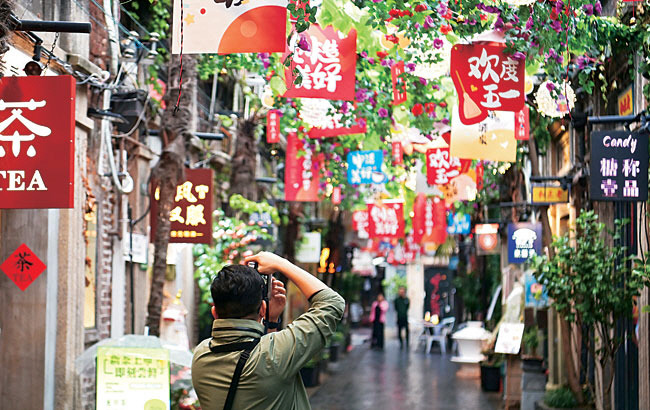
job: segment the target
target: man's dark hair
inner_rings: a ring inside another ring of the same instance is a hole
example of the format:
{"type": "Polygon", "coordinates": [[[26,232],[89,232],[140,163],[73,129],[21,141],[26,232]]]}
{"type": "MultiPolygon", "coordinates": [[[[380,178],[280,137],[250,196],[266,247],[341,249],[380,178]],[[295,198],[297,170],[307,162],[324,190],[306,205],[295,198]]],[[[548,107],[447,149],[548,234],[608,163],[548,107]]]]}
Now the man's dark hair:
{"type": "Polygon", "coordinates": [[[228,265],[221,270],[213,281],[210,288],[212,297],[219,319],[236,318],[242,318],[255,313],[259,310],[262,301],[264,281],[259,273],[251,267],[243,265],[228,265]]]}

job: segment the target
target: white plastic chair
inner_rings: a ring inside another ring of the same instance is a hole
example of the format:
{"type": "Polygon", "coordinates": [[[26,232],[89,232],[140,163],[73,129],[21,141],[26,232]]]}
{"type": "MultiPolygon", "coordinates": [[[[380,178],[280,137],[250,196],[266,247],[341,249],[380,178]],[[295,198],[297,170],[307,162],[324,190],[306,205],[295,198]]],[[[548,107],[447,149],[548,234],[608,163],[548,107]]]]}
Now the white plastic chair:
{"type": "Polygon", "coordinates": [[[445,318],[440,323],[434,330],[434,335],[428,334],[426,335],[427,343],[427,353],[430,353],[433,343],[436,342],[440,345],[441,353],[446,355],[446,350],[447,338],[449,334],[451,334],[455,321],[455,317],[445,318]]]}

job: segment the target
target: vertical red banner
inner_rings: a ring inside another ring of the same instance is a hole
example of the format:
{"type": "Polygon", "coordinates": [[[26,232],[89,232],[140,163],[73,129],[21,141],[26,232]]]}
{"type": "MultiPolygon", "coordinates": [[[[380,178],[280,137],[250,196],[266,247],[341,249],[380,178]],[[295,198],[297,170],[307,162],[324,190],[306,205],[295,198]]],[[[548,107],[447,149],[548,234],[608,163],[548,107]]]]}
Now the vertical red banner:
{"type": "Polygon", "coordinates": [[[392,150],[393,164],[396,165],[402,165],[403,163],[403,147],[400,141],[396,142],[392,142],[392,150]]]}
{"type": "Polygon", "coordinates": [[[477,165],[476,170],[476,174],[477,190],[479,191],[483,189],[484,175],[484,166],[482,162],[477,165]]]}
{"type": "Polygon", "coordinates": [[[441,244],[445,242],[447,237],[447,213],[446,209],[445,202],[439,198],[435,197],[436,198],[431,198],[432,215],[433,227],[431,235],[428,239],[432,242],[437,244],[441,244]]]}
{"type": "Polygon", "coordinates": [[[276,143],[280,143],[280,119],[281,113],[277,110],[269,110],[267,114],[266,140],[268,144],[276,143]]]}
{"type": "Polygon", "coordinates": [[[425,222],[424,219],[427,202],[426,195],[420,192],[416,197],[414,203],[414,216],[412,220],[412,239],[417,243],[421,243],[424,233],[425,222]]]}
{"type": "Polygon", "coordinates": [[[287,143],[285,169],[285,201],[311,202],[315,202],[319,201],[318,195],[319,183],[319,172],[318,161],[307,144],[301,143],[296,133],[292,132],[287,135],[287,143]],[[299,151],[305,152],[299,158],[299,151]]]}
{"type": "Polygon", "coordinates": [[[371,238],[398,239],[404,237],[405,225],[403,203],[397,203],[369,204],[368,208],[369,216],[369,234],[371,238]]]}
{"type": "Polygon", "coordinates": [[[339,187],[334,187],[331,196],[332,204],[337,205],[341,203],[341,188],[339,187]]]}
{"type": "Polygon", "coordinates": [[[515,114],[515,140],[529,140],[529,107],[524,105],[524,108],[515,114]]]}
{"type": "Polygon", "coordinates": [[[353,230],[357,232],[360,238],[368,238],[368,233],[369,217],[367,209],[363,210],[354,211],[352,215],[353,230]]]}
{"type": "Polygon", "coordinates": [[[406,84],[401,76],[405,72],[405,68],[404,61],[399,62],[394,64],[391,68],[391,74],[393,93],[393,105],[398,105],[404,103],[407,99],[406,84]]]}

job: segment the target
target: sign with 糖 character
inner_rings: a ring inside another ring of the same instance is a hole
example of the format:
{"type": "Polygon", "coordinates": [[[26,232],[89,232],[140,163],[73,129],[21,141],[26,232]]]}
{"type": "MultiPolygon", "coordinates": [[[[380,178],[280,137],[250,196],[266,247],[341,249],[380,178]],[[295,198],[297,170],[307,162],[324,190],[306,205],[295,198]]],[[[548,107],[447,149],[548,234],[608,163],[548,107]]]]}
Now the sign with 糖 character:
{"type": "Polygon", "coordinates": [[[300,140],[295,132],[290,132],[287,136],[287,143],[285,169],[285,201],[314,202],[319,202],[318,192],[319,188],[319,161],[313,154],[311,147],[307,144],[300,141],[300,140]]]}
{"type": "Polygon", "coordinates": [[[165,410],[170,408],[170,363],[168,349],[158,348],[113,347],[99,346],[97,350],[96,383],[96,410],[124,409],[146,409],[165,410]]]}
{"type": "Polygon", "coordinates": [[[280,119],[281,115],[280,111],[276,110],[269,110],[267,114],[266,140],[270,144],[280,142],[280,119]]]}
{"type": "Polygon", "coordinates": [[[355,99],[356,47],[357,32],[353,28],[346,37],[331,26],[323,28],[313,23],[306,32],[300,34],[296,33],[291,39],[285,52],[283,60],[293,51],[291,66],[284,70],[287,89],[283,97],[292,98],[301,97],[351,101],[355,99]],[[295,67],[302,77],[301,83],[296,83],[296,75],[292,72],[295,67]],[[303,44],[302,49],[298,44],[303,44]]]}
{"type": "Polygon", "coordinates": [[[592,200],[605,201],[646,201],[648,197],[648,135],[625,131],[596,131],[591,133],[590,182],[590,196],[592,200]]]}
{"type": "Polygon", "coordinates": [[[349,153],[347,157],[348,167],[347,172],[348,182],[353,185],[366,184],[378,184],[386,182],[386,175],[382,172],[383,156],[383,150],[373,150],[371,151],[354,151],[349,153]]]}
{"type": "Polygon", "coordinates": [[[257,0],[253,1],[233,0],[174,0],[173,14],[172,49],[173,54],[183,53],[187,54],[210,53],[228,54],[235,53],[274,52],[283,52],[285,48],[287,13],[287,0],[257,0]]]}
{"type": "Polygon", "coordinates": [[[461,122],[467,125],[476,124],[487,118],[489,111],[505,111],[518,112],[523,108],[525,100],[524,86],[525,82],[525,59],[518,60],[505,53],[506,48],[505,44],[490,42],[478,42],[470,44],[457,44],[453,46],[451,53],[451,76],[459,97],[459,114],[461,122]]]}
{"type": "Polygon", "coordinates": [[[384,201],[383,203],[373,204],[368,204],[369,224],[369,235],[371,239],[396,239],[404,237],[405,225],[403,203],[401,202],[384,201]]]}
{"type": "MultiPolygon", "coordinates": [[[[206,168],[198,169],[185,169],[185,179],[177,187],[173,205],[170,213],[171,229],[169,243],[199,243],[210,244],[212,240],[212,207],[213,185],[213,170],[206,168]]],[[[157,225],[156,215],[158,214],[158,202],[160,198],[160,189],[157,185],[153,190],[151,201],[151,241],[153,242],[157,225]]]]}
{"type": "Polygon", "coordinates": [[[74,180],[75,81],[72,76],[28,76],[26,77],[3,77],[0,81],[0,209],[67,208],[73,208],[74,180]]]}
{"type": "Polygon", "coordinates": [[[478,124],[467,125],[462,123],[458,114],[458,109],[456,105],[452,111],[452,126],[450,146],[450,155],[460,158],[512,162],[516,160],[517,141],[515,140],[514,123],[515,112],[496,111],[490,112],[487,118],[478,124]]]}

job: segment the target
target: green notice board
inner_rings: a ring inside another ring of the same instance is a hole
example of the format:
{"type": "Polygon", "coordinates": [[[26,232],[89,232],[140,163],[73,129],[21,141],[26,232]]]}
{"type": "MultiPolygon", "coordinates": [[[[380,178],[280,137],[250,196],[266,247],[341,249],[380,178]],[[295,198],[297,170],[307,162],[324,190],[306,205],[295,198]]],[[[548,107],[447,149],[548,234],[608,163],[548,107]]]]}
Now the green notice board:
{"type": "Polygon", "coordinates": [[[166,349],[118,347],[98,347],[97,354],[96,397],[96,410],[105,410],[125,409],[133,410],[170,410],[170,369],[169,354],[166,349]]]}

